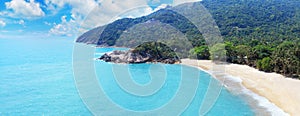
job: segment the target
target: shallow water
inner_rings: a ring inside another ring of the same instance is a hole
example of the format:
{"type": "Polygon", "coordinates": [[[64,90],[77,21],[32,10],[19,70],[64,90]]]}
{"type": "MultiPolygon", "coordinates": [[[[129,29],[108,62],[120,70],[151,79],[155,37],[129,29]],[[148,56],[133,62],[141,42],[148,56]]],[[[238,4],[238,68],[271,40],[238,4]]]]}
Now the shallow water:
{"type": "MultiPolygon", "coordinates": [[[[72,62],[73,40],[45,39],[0,39],[0,48],[1,52],[0,59],[0,115],[92,115],[80,98],[77,91],[73,77],[72,62]]],[[[116,72],[114,67],[119,65],[99,61],[95,61],[95,65],[99,82],[103,90],[109,99],[120,107],[128,110],[137,111],[147,111],[161,108],[172,100],[177,93],[183,79],[187,79],[186,82],[191,81],[187,78],[194,75],[188,75],[189,74],[199,73],[199,80],[196,93],[193,97],[192,101],[182,115],[198,115],[199,110],[209,83],[212,78],[206,73],[197,69],[180,65],[148,64],[142,64],[126,65],[133,81],[140,85],[147,85],[156,77],[165,76],[166,79],[161,87],[153,95],[145,96],[137,96],[129,93],[119,86],[114,77],[116,72]],[[182,76],[182,68],[188,69],[187,75],[182,76]]],[[[207,114],[208,115],[254,115],[253,111],[244,99],[239,96],[234,95],[224,88],[223,88],[216,102],[207,114]]],[[[113,50],[112,48],[98,48],[95,55],[98,56],[105,52],[113,50]]],[[[169,112],[175,112],[171,108],[169,112]]]]}

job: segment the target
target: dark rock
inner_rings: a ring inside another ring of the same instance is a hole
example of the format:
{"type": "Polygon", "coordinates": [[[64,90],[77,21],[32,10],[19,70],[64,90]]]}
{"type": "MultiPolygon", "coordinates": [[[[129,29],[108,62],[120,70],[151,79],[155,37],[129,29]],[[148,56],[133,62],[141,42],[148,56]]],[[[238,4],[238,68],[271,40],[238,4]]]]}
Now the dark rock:
{"type": "Polygon", "coordinates": [[[180,59],[176,58],[168,58],[163,60],[159,59],[156,59],[160,57],[154,57],[149,54],[145,53],[142,54],[142,55],[139,53],[135,53],[131,51],[133,50],[128,50],[130,51],[114,51],[110,53],[106,53],[99,58],[99,60],[102,60],[106,62],[121,63],[129,63],[134,64],[138,63],[155,62],[159,62],[163,63],[168,64],[180,63],[180,59]]]}
{"type": "Polygon", "coordinates": [[[109,56],[109,55],[105,53],[105,54],[100,57],[99,59],[104,61],[107,62],[111,62],[111,56],[109,56]]]}

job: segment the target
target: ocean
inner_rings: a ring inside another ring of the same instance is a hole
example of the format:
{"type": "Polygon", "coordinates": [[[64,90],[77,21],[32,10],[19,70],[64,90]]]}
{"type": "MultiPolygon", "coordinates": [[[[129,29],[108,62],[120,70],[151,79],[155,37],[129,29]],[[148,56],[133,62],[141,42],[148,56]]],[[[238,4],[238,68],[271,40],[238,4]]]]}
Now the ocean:
{"type": "MultiPolygon", "coordinates": [[[[82,115],[86,116],[93,115],[93,111],[88,109],[83,101],[80,97],[74,78],[72,58],[74,44],[73,40],[61,39],[36,39],[0,39],[0,48],[1,52],[0,59],[0,115],[82,115]]],[[[107,63],[102,61],[94,60],[95,66],[95,70],[100,87],[108,99],[119,108],[133,112],[148,112],[167,107],[169,103],[178,103],[179,108],[183,102],[190,101],[184,109],[181,115],[191,116],[192,115],[199,115],[199,108],[201,107],[210,83],[214,78],[207,73],[198,69],[177,64],[176,65],[162,64],[117,64],[107,63]],[[132,82],[142,88],[138,88],[132,92],[126,86],[130,83],[119,85],[123,82],[115,77],[125,75],[117,69],[122,68],[126,69],[132,82]],[[157,89],[153,90],[151,94],[143,93],[143,88],[154,83],[150,83],[156,81],[160,82],[161,76],[164,80],[160,84],[156,85],[157,89]],[[196,92],[188,87],[193,86],[193,80],[197,80],[196,92]],[[181,90],[184,99],[174,100],[181,90]],[[137,95],[141,91],[142,96],[137,95]],[[190,97],[191,93],[196,93],[190,97]],[[198,75],[196,78],[194,74],[198,75]]],[[[218,98],[206,114],[210,116],[228,115],[249,116],[255,115],[254,111],[250,106],[246,99],[240,96],[233,94],[224,87],[220,91],[218,98]]],[[[114,50],[113,48],[97,48],[95,52],[95,58],[106,52],[114,50]]],[[[101,104],[104,108],[98,112],[118,114],[119,110],[107,109],[105,108],[109,104],[101,104]]],[[[175,107],[169,107],[166,112],[177,112],[175,107]]]]}

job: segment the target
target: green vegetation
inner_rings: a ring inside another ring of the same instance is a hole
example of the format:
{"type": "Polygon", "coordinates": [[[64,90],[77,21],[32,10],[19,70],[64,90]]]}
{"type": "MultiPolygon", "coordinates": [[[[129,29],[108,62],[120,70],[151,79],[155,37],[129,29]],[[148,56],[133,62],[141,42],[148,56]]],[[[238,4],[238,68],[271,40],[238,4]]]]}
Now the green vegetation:
{"type": "MultiPolygon", "coordinates": [[[[285,41],[284,42],[278,45],[279,46],[270,47],[270,45],[262,45],[260,44],[252,47],[247,45],[234,45],[234,44],[230,42],[226,42],[223,44],[218,44],[212,47],[209,51],[210,52],[200,52],[192,51],[192,53],[198,55],[207,54],[211,56],[210,59],[211,59],[215,58],[209,53],[223,53],[222,49],[219,49],[225,47],[226,53],[226,61],[231,63],[244,64],[258,68],[260,70],[268,72],[276,72],[291,77],[298,78],[300,74],[300,43],[299,41],[295,42],[285,41]]],[[[200,47],[195,47],[198,48],[202,48],[200,47]]]]}
{"type": "Polygon", "coordinates": [[[284,42],[277,47],[276,48],[271,57],[272,57],[274,67],[274,71],[280,73],[287,75],[297,77],[295,76],[300,75],[300,48],[300,42],[284,42]]]}
{"type": "Polygon", "coordinates": [[[197,59],[209,59],[210,55],[209,53],[209,49],[207,45],[202,45],[204,46],[199,46],[192,49],[190,52],[193,56],[197,56],[197,59]]]}
{"type": "Polygon", "coordinates": [[[272,67],[271,62],[272,64],[272,59],[270,57],[266,57],[261,60],[258,60],[257,63],[257,68],[260,70],[268,72],[272,71],[272,67]]]}
{"type": "MultiPolygon", "coordinates": [[[[132,19],[128,18],[119,20],[107,25],[102,34],[96,38],[98,41],[97,45],[104,45],[113,46],[123,32],[136,24],[143,23],[150,21],[157,21],[171,25],[187,36],[188,39],[194,48],[190,50],[191,55],[196,55],[198,59],[226,60],[228,62],[248,65],[269,72],[275,72],[286,75],[286,76],[298,78],[300,75],[300,0],[204,0],[200,3],[207,8],[212,15],[220,29],[221,34],[224,40],[224,44],[217,44],[213,46],[207,46],[201,34],[191,22],[179,14],[171,10],[172,8],[163,9],[144,17],[132,19]]],[[[92,40],[88,35],[97,35],[95,34],[88,34],[80,37],[78,40],[82,40],[81,42],[87,42],[83,40],[92,40]]],[[[195,3],[196,6],[199,3],[195,3]]]]}
{"type": "MultiPolygon", "coordinates": [[[[107,44],[108,46],[112,46],[116,44],[117,38],[118,40],[123,32],[137,24],[148,22],[149,23],[153,22],[158,21],[162,23],[168,24],[174,27],[180,31],[181,32],[187,35],[187,37],[191,43],[195,46],[203,45],[206,43],[205,42],[201,34],[198,30],[196,26],[194,25],[187,19],[181,15],[171,10],[167,9],[162,9],[158,11],[147,16],[142,17],[133,19],[129,18],[127,18],[121,19],[107,25],[100,36],[97,45],[100,45],[107,44]]],[[[86,38],[84,37],[78,37],[81,38],[86,38]]],[[[141,35],[144,33],[140,33],[141,35]]]]}
{"type": "MultiPolygon", "coordinates": [[[[268,72],[276,72],[291,77],[299,78],[300,74],[300,38],[300,1],[298,0],[227,0],[203,0],[202,4],[211,12],[220,29],[225,41],[226,57],[227,55],[226,61],[231,63],[244,64],[258,68],[260,70],[268,72]]],[[[209,51],[215,51],[212,47],[209,51]]]]}
{"type": "Polygon", "coordinates": [[[147,42],[145,43],[144,43],[138,46],[131,52],[136,53],[137,53],[145,57],[150,56],[151,56],[152,59],[149,60],[164,60],[172,58],[175,60],[175,59],[179,59],[177,55],[171,48],[164,44],[159,42],[147,42]]]}
{"type": "Polygon", "coordinates": [[[215,46],[210,47],[209,53],[210,55],[210,59],[214,60],[215,61],[226,61],[223,59],[226,59],[226,49],[223,48],[225,48],[225,44],[218,43],[218,44],[213,45],[215,46]]]}
{"type": "Polygon", "coordinates": [[[299,40],[300,34],[300,21],[299,23],[300,15],[300,0],[203,0],[202,4],[210,11],[219,27],[223,36],[226,41],[230,41],[236,44],[246,44],[252,47],[260,43],[267,44],[271,43],[278,44],[284,41],[290,41],[299,40]]]}
{"type": "MultiPolygon", "coordinates": [[[[225,46],[226,54],[226,61],[231,63],[244,64],[258,68],[260,70],[268,72],[275,72],[286,75],[286,76],[298,78],[300,74],[300,42],[295,42],[285,41],[277,46],[271,47],[268,45],[262,45],[260,44],[253,47],[246,45],[236,45],[234,46],[232,42],[227,42],[223,44],[218,44],[214,46],[210,49],[210,53],[217,53],[221,51],[222,54],[222,49],[217,49],[219,48],[223,48],[219,46],[225,46]]],[[[208,53],[210,56],[209,52],[198,52],[193,51],[193,54],[202,55],[202,54],[206,54],[208,53]]],[[[210,57],[211,60],[214,57],[210,57]]],[[[200,48],[202,47],[198,47],[196,48],[200,48]]]]}

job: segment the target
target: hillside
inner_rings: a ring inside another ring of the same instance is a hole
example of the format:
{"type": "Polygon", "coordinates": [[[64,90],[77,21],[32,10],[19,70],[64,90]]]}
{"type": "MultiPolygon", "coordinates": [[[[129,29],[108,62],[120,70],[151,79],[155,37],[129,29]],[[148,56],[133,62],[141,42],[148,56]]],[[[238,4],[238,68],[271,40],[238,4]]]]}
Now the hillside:
{"type": "Polygon", "coordinates": [[[99,27],[90,31],[89,31],[82,35],[77,39],[77,42],[86,43],[89,41],[93,40],[97,40],[98,42],[93,41],[93,45],[94,44],[105,46],[111,46],[115,45],[116,40],[120,38],[121,34],[126,30],[132,27],[137,24],[154,21],[158,21],[162,23],[168,24],[174,27],[184,34],[189,33],[188,38],[192,42],[194,46],[204,45],[205,43],[204,39],[200,39],[198,38],[202,38],[201,34],[198,30],[189,20],[177,13],[168,8],[166,9],[162,9],[147,16],[142,17],[133,19],[129,18],[127,18],[121,19],[102,27],[99,27]],[[99,28],[104,28],[105,26],[105,28],[100,36],[95,37],[94,35],[100,34],[99,33],[103,30],[99,30],[99,28]]]}
{"type": "Polygon", "coordinates": [[[300,21],[299,23],[300,15],[300,1],[296,0],[203,0],[202,4],[210,11],[219,27],[222,34],[225,38],[225,40],[229,40],[235,43],[244,43],[255,42],[258,40],[265,43],[268,42],[273,42],[280,43],[285,40],[299,40],[300,34],[300,21]]]}
{"type": "MultiPolygon", "coordinates": [[[[201,3],[210,11],[212,15],[219,27],[222,34],[225,40],[229,40],[235,43],[241,43],[256,42],[257,39],[263,42],[274,42],[279,43],[285,40],[292,40],[299,39],[300,25],[300,12],[299,8],[300,2],[296,0],[224,0],[203,0],[201,3]]],[[[199,38],[202,39],[201,33],[197,31],[196,27],[192,25],[189,21],[180,15],[168,9],[173,9],[169,7],[169,8],[160,10],[147,16],[142,17],[133,19],[129,18],[121,19],[102,27],[105,27],[105,29],[101,35],[96,35],[100,33],[99,27],[88,32],[78,38],[76,42],[81,42],[86,43],[91,40],[99,40],[97,43],[93,42],[93,44],[101,45],[105,45],[112,46],[115,42],[125,30],[137,24],[145,22],[151,20],[157,20],[163,23],[169,24],[177,28],[183,33],[189,33],[191,40],[195,39],[199,40],[199,38]]],[[[196,42],[195,46],[202,45],[204,41],[199,42],[194,40],[193,43],[196,42]]]]}
{"type": "MultiPolygon", "coordinates": [[[[242,64],[246,64],[267,72],[275,72],[283,74],[290,77],[299,77],[300,73],[300,5],[300,1],[296,0],[203,0],[201,3],[205,6],[212,15],[218,26],[225,41],[225,43],[216,45],[217,46],[224,46],[226,50],[227,62],[242,64]]],[[[150,21],[154,22],[157,21],[171,25],[187,36],[187,39],[192,43],[194,48],[190,50],[191,54],[196,55],[200,59],[215,59],[209,54],[216,49],[214,46],[207,46],[201,34],[193,24],[184,17],[177,13],[171,10],[176,8],[169,7],[158,11],[146,16],[133,19],[129,18],[121,19],[107,25],[100,36],[99,31],[105,27],[99,27],[84,34],[77,39],[77,42],[90,43],[102,46],[114,46],[116,42],[125,31],[126,30],[140,23],[144,23],[150,21]]],[[[198,5],[199,3],[194,3],[194,5],[198,5]]],[[[130,41],[123,41],[126,42],[130,43],[130,41]]],[[[162,37],[156,36],[158,38],[162,37]]],[[[128,45],[127,43],[123,45],[128,45]]]]}

